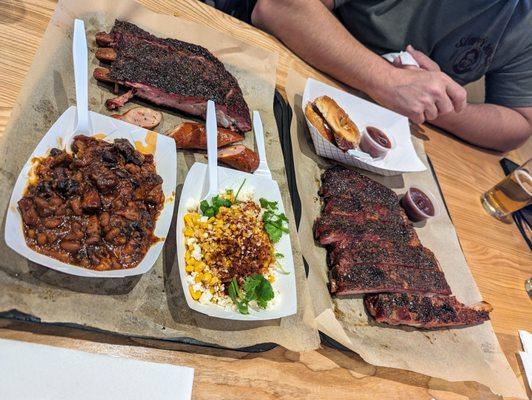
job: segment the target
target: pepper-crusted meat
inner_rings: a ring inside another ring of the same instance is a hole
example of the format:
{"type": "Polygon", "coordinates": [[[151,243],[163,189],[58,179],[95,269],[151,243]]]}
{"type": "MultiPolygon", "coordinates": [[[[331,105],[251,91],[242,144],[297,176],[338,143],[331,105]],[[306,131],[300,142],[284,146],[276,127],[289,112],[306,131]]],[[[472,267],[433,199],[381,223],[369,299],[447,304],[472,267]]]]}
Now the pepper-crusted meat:
{"type": "Polygon", "coordinates": [[[322,184],[319,194],[323,197],[326,202],[329,197],[354,198],[363,203],[373,203],[385,206],[397,208],[398,204],[398,197],[392,190],[381,184],[353,170],[339,166],[335,166],[325,171],[322,176],[322,184]]]}
{"type": "Polygon", "coordinates": [[[41,160],[35,168],[37,182],[29,186],[24,196],[18,203],[24,225],[24,232],[27,244],[36,251],[68,263],[98,270],[133,268],[142,260],[149,248],[157,239],[153,234],[156,220],[163,205],[162,179],[157,175],[152,155],[144,155],[135,150],[126,139],[118,139],[113,143],[83,136],[76,136],[72,144],[72,155],[58,149],[52,149],[49,156],[41,160]]]}
{"type": "Polygon", "coordinates": [[[468,308],[454,298],[436,259],[430,250],[422,246],[415,231],[401,208],[396,194],[388,188],[353,170],[338,166],[326,170],[322,176],[322,185],[319,192],[324,202],[322,213],[315,223],[314,231],[316,239],[328,248],[329,286],[331,292],[338,296],[365,294],[365,305],[369,312],[377,321],[394,325],[402,324],[429,329],[481,323],[489,318],[490,306],[485,302],[468,308]]]}
{"type": "Polygon", "coordinates": [[[218,124],[245,132],[251,129],[249,110],[237,81],[225,68],[223,64],[206,49],[200,46],[174,39],[161,39],[128,22],[116,20],[110,34],[100,33],[96,35],[98,44],[113,47],[114,53],[100,51],[97,55],[103,61],[112,61],[108,71],[98,67],[94,72],[94,77],[98,80],[117,83],[133,90],[129,94],[109,103],[111,107],[115,108],[134,95],[150,101],[156,104],[170,107],[205,118],[207,100],[211,99],[216,103],[218,124]]]}
{"type": "Polygon", "coordinates": [[[353,239],[342,241],[332,246],[328,254],[329,265],[332,266],[338,264],[343,265],[347,265],[372,262],[381,264],[409,266],[426,269],[439,269],[438,263],[433,253],[428,249],[422,246],[411,246],[385,239],[375,241],[353,239]]]}
{"type": "Polygon", "coordinates": [[[386,221],[362,220],[357,224],[357,220],[338,216],[325,214],[318,219],[315,224],[315,235],[321,244],[327,245],[336,243],[346,239],[355,238],[361,235],[366,234],[374,235],[379,239],[385,239],[392,240],[398,243],[404,243],[412,246],[416,246],[420,244],[418,237],[412,227],[400,218],[394,220],[386,221]]]}
{"type": "Polygon", "coordinates": [[[365,296],[364,302],[370,314],[379,322],[394,325],[404,324],[429,329],[447,327],[479,324],[489,319],[489,313],[492,308],[488,303],[482,302],[469,307],[461,303],[453,296],[426,296],[403,293],[383,293],[365,296]]]}
{"type": "Polygon", "coordinates": [[[436,294],[450,294],[451,292],[449,287],[442,272],[438,270],[429,270],[395,265],[379,264],[364,264],[354,264],[346,266],[341,265],[337,265],[332,268],[330,272],[330,289],[332,293],[336,292],[340,295],[346,295],[368,293],[391,292],[427,293],[436,294]]]}

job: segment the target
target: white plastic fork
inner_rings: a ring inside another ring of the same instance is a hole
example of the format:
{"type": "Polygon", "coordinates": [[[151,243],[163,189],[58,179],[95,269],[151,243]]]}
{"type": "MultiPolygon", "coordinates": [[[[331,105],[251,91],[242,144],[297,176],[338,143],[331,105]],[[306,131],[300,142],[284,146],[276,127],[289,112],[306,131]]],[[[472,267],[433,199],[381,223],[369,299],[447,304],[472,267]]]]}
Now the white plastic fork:
{"type": "Polygon", "coordinates": [[[207,139],[208,171],[208,193],[201,199],[209,201],[214,197],[218,195],[218,183],[217,160],[217,125],[215,104],[211,99],[207,103],[206,127],[207,139]]]}
{"type": "Polygon", "coordinates": [[[254,173],[254,175],[261,176],[272,179],[271,173],[267,163],[266,157],[264,135],[263,126],[260,115],[259,111],[255,110],[253,113],[253,127],[257,149],[259,157],[259,165],[257,169],[254,173]]]}
{"type": "Polygon", "coordinates": [[[69,151],[73,137],[79,134],[83,134],[88,135],[92,133],[92,129],[89,115],[88,98],[88,54],[84,23],[83,20],[76,19],[74,22],[73,49],[73,59],[75,83],[76,95],[76,101],[77,117],[74,131],[64,139],[65,147],[69,151]]]}

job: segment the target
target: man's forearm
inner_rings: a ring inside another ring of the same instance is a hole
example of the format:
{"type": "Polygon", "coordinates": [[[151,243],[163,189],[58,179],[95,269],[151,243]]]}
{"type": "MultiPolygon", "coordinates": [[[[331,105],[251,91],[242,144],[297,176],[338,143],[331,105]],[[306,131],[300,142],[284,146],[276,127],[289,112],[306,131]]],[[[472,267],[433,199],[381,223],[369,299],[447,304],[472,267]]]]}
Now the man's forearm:
{"type": "Polygon", "coordinates": [[[526,112],[522,113],[507,107],[491,104],[468,104],[462,112],[458,113],[452,113],[441,116],[435,120],[431,121],[431,123],[452,133],[470,143],[491,149],[502,151],[507,151],[515,148],[526,141],[532,135],[532,118],[527,119],[526,112]]]}
{"type": "MultiPolygon", "coordinates": [[[[345,29],[329,10],[318,0],[258,0],[252,15],[253,24],[273,34],[282,41],[293,51],[310,64],[352,87],[366,93],[383,106],[408,117],[415,123],[422,123],[426,120],[431,120],[442,114],[462,110],[465,105],[466,93],[464,89],[441,71],[426,71],[422,69],[414,71],[395,67],[365,47],[345,29]]],[[[321,0],[331,5],[331,1],[321,0]]]]}
{"type": "Polygon", "coordinates": [[[259,0],[253,12],[252,19],[253,23],[260,28],[269,32],[281,40],[292,50],[310,64],[353,87],[370,94],[378,83],[375,79],[385,79],[393,67],[380,57],[365,47],[351,35],[319,0],[259,0]]]}

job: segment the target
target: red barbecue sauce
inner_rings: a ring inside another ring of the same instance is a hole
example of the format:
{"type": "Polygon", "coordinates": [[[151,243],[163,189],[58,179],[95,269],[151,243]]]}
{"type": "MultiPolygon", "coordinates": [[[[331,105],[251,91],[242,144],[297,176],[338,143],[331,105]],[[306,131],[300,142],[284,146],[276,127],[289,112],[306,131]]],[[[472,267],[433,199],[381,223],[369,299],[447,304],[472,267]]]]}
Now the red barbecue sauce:
{"type": "Polygon", "coordinates": [[[410,188],[408,192],[403,197],[401,200],[401,204],[404,209],[410,220],[417,222],[424,220],[435,215],[435,210],[434,206],[432,202],[426,194],[422,191],[416,188],[410,188]]]}
{"type": "Polygon", "coordinates": [[[390,149],[391,147],[391,142],[387,135],[379,129],[374,127],[367,127],[367,132],[372,139],[380,145],[385,148],[390,149]]]}

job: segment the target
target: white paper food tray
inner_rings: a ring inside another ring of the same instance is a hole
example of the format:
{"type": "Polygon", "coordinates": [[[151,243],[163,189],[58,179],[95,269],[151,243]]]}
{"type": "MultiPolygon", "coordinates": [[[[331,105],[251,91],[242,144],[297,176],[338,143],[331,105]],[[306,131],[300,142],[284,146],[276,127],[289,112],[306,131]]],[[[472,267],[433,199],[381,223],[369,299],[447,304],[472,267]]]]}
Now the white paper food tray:
{"type": "MultiPolygon", "coordinates": [[[[202,163],[195,163],[188,172],[180,197],[176,227],[176,237],[179,272],[184,294],[189,308],[213,317],[237,320],[266,320],[284,317],[295,314],[297,310],[297,301],[296,284],[290,236],[284,233],[279,242],[275,244],[276,251],[281,253],[285,256],[278,260],[287,274],[278,273],[272,285],[275,295],[274,299],[269,303],[267,309],[257,311],[250,308],[250,313],[246,315],[233,310],[229,310],[215,304],[202,304],[192,298],[188,288],[187,275],[185,268],[185,240],[183,232],[184,224],[184,217],[190,206],[199,204],[202,194],[206,193],[207,165],[202,163]]],[[[271,201],[278,201],[279,212],[285,212],[280,191],[276,182],[267,178],[222,167],[218,167],[219,190],[232,189],[236,192],[242,183],[246,179],[242,192],[253,191],[253,199],[258,202],[261,197],[271,201]]]]}
{"type": "Polygon", "coordinates": [[[406,172],[415,172],[427,170],[425,166],[418,156],[413,146],[408,119],[401,115],[375,104],[316,80],[309,77],[306,83],[302,101],[302,109],[304,110],[307,103],[325,94],[335,100],[346,112],[362,133],[367,126],[375,126],[391,137],[396,146],[383,159],[372,159],[368,156],[363,159],[342,151],[337,147],[323,138],[312,124],[306,120],[314,145],[317,154],[323,157],[333,159],[347,165],[353,166],[386,176],[397,175],[406,172]]]}
{"type": "Polygon", "coordinates": [[[150,270],[160,254],[171,223],[175,199],[176,177],[176,149],[173,139],[122,121],[96,113],[90,111],[90,117],[94,135],[109,141],[118,138],[128,139],[131,143],[152,148],[157,172],[163,179],[162,189],[165,196],[165,203],[156,223],[154,235],[162,239],[150,247],[144,258],[137,267],[128,269],[101,271],[92,270],[65,263],[32,250],[26,243],[24,236],[22,220],[18,208],[17,203],[22,197],[27,186],[30,172],[35,164],[31,161],[36,157],[47,156],[51,148],[64,148],[65,138],[75,129],[76,107],[72,106],[65,111],[53,125],[42,139],[20,172],[13,190],[6,217],[5,238],[6,244],[15,251],[33,262],[64,273],[85,277],[112,278],[118,278],[142,274],[150,270]]]}

